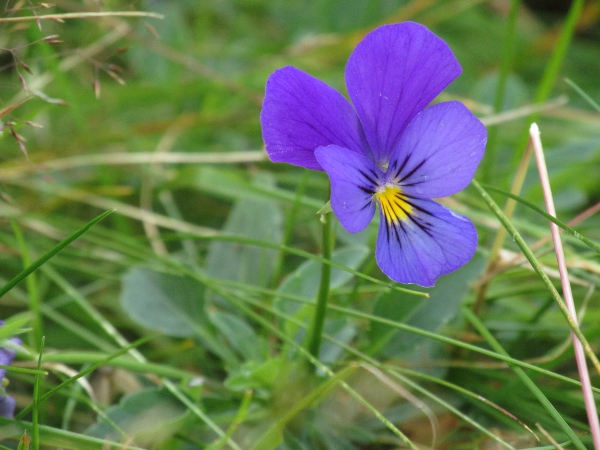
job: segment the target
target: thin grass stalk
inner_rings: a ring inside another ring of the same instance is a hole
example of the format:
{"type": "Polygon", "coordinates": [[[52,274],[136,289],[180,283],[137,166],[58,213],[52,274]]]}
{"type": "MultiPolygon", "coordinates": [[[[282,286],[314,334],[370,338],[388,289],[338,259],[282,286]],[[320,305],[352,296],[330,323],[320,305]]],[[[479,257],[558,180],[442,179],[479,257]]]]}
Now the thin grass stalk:
{"type": "MultiPolygon", "coordinates": [[[[29,309],[33,315],[32,322],[32,329],[29,335],[29,343],[32,348],[39,351],[44,333],[41,309],[41,302],[35,272],[31,272],[25,279],[27,289],[29,309]]],[[[22,254],[23,268],[25,270],[32,264],[31,255],[22,231],[17,221],[10,219],[12,229],[22,254]]]]}
{"type": "MultiPolygon", "coordinates": [[[[494,239],[486,265],[485,274],[495,271],[498,260],[498,256],[503,246],[508,233],[506,228],[500,227],[494,239]]],[[[514,195],[519,195],[524,182],[532,152],[530,145],[527,145],[524,153],[514,178],[511,188],[510,193],[514,195]]],[[[472,309],[475,314],[480,314],[483,306],[490,280],[488,280],[479,287],[472,309]]],[[[516,207],[516,201],[510,197],[506,202],[502,213],[510,220],[516,207]]]]}
{"type": "Polygon", "coordinates": [[[567,78],[566,77],[565,82],[573,89],[589,104],[598,112],[600,112],[600,105],[595,101],[573,81],[567,78]]]}
{"type": "MultiPolygon", "coordinates": [[[[57,273],[47,265],[42,268],[47,276],[72,297],[76,304],[82,308],[88,315],[93,320],[118,344],[127,348],[130,344],[119,332],[114,326],[101,315],[90,305],[86,301],[82,296],[57,273]]],[[[166,378],[162,378],[161,380],[166,389],[177,399],[188,408],[191,412],[208,426],[219,437],[223,437],[225,433],[210,417],[182,392],[178,386],[166,378]]],[[[127,353],[135,359],[139,364],[148,364],[146,358],[135,348],[129,348],[127,353]]],[[[229,447],[235,450],[242,450],[233,440],[228,439],[227,443],[229,447]]]]}
{"type": "MultiPolygon", "coordinates": [[[[321,279],[313,317],[308,332],[307,350],[317,361],[319,358],[321,341],[327,308],[327,303],[329,296],[331,277],[331,265],[322,262],[321,269],[321,279]]],[[[324,214],[321,216],[322,226],[322,252],[324,260],[331,260],[332,246],[332,234],[331,230],[332,226],[331,214],[324,214]]]]}
{"type": "MultiPolygon", "coordinates": [[[[33,392],[32,426],[32,444],[34,450],[39,450],[40,446],[39,420],[40,412],[39,408],[40,404],[39,402],[41,385],[41,376],[39,373],[35,378],[33,392]]],[[[38,371],[41,371],[42,355],[43,355],[45,338],[43,336],[40,345],[40,351],[37,362],[37,367],[38,371]]]]}
{"type": "Polygon", "coordinates": [[[598,244],[586,237],[572,227],[577,222],[583,221],[600,210],[600,203],[597,203],[588,209],[568,223],[563,222],[532,203],[519,196],[487,184],[481,184],[486,190],[496,192],[511,198],[546,218],[571,235],[576,239],[598,253],[600,253],[600,244],[598,244]]]}
{"type": "MultiPolygon", "coordinates": [[[[600,424],[591,386],[591,383],[583,346],[572,330],[571,334],[577,366],[582,386],[582,392],[595,450],[600,450],[600,424]]],[[[577,323],[577,314],[574,302],[558,226],[554,222],[549,222],[553,239],[563,293],[564,301],[574,322],[577,323]]],[[[551,216],[556,216],[550,184],[538,126],[534,122],[529,129],[533,145],[547,211],[551,216]]]]}
{"type": "Polygon", "coordinates": [[[35,21],[45,20],[60,21],[68,19],[87,19],[105,17],[140,17],[160,19],[165,19],[162,14],[152,12],[134,11],[112,11],[107,12],[86,12],[64,13],[54,14],[38,15],[14,17],[6,17],[0,18],[0,23],[16,22],[35,21]]]}
{"type": "Polygon", "coordinates": [[[10,280],[3,286],[0,289],[0,298],[7,293],[18,284],[36,270],[41,267],[50,259],[77,239],[94,225],[114,211],[110,210],[106,211],[87,223],[78,230],[70,235],[48,252],[21,271],[21,272],[10,280]]]}
{"type": "MultiPolygon", "coordinates": [[[[312,364],[317,368],[323,371],[328,377],[336,379],[340,375],[335,373],[311,354],[304,348],[292,340],[287,338],[281,331],[274,326],[266,319],[249,308],[241,301],[234,298],[213,285],[214,290],[229,300],[246,314],[254,319],[280,338],[294,347],[312,364]]],[[[416,445],[365,398],[344,381],[338,381],[341,387],[364,407],[368,410],[385,426],[400,439],[410,448],[414,450],[419,450],[416,445]]]]}
{"type": "MultiPolygon", "coordinates": [[[[141,338],[98,361],[81,371],[76,375],[69,378],[51,389],[43,395],[38,395],[36,402],[20,411],[16,418],[20,419],[26,415],[31,410],[39,407],[43,402],[47,400],[57,392],[81,378],[89,374],[100,367],[105,366],[112,360],[147,342],[156,336],[152,335],[141,338]]],[[[39,360],[43,357],[40,351],[39,360]]],[[[47,362],[45,358],[43,362],[47,362]]]]}

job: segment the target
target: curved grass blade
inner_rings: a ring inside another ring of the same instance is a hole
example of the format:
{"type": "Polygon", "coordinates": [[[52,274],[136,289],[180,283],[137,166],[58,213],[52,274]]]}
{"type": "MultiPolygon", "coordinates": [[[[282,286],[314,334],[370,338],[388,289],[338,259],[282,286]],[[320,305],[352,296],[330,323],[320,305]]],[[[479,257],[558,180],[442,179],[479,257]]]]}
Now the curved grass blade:
{"type": "MultiPolygon", "coordinates": [[[[323,334],[324,339],[338,346],[376,368],[385,370],[392,375],[400,379],[404,383],[410,385],[413,389],[417,390],[454,414],[506,448],[512,450],[516,450],[515,448],[492,432],[487,429],[435,394],[415,383],[409,380],[398,372],[405,372],[445,386],[456,390],[473,397],[477,398],[476,394],[458,386],[440,379],[406,369],[394,367],[386,367],[378,361],[358,350],[334,338],[327,334],[323,334]]],[[[306,327],[305,323],[297,319],[268,306],[258,301],[249,300],[247,296],[243,298],[252,304],[255,308],[259,308],[287,321],[293,322],[300,327],[306,327]]]]}
{"type": "MultiPolygon", "coordinates": [[[[578,381],[526,362],[521,361],[502,354],[455,339],[408,325],[390,320],[382,317],[340,306],[328,304],[328,309],[340,312],[349,316],[354,317],[367,321],[376,322],[405,331],[416,334],[460,348],[487,356],[494,359],[515,365],[576,386],[581,387],[581,383],[578,381]]],[[[226,285],[221,285],[220,288],[232,294],[238,289],[242,289],[247,292],[261,293],[272,296],[278,295],[285,298],[302,303],[309,304],[313,303],[312,301],[299,296],[295,296],[264,288],[260,288],[253,286],[242,285],[228,281],[226,285]]],[[[254,306],[261,307],[260,303],[255,302],[244,296],[244,301],[251,302],[254,306]]],[[[600,394],[600,388],[593,388],[594,392],[600,394]]],[[[200,277],[196,274],[200,282],[205,282],[204,278],[200,277]]],[[[191,272],[186,274],[194,276],[191,272]]]]}
{"type": "MultiPolygon", "coordinates": [[[[422,297],[429,297],[428,293],[405,288],[401,287],[396,283],[384,281],[370,276],[356,270],[350,268],[324,257],[316,255],[306,251],[284,245],[267,242],[257,239],[247,238],[237,235],[217,234],[209,236],[192,236],[196,238],[206,240],[220,240],[234,242],[241,244],[257,246],[265,248],[270,248],[305,258],[314,260],[321,263],[326,264],[345,271],[372,283],[381,286],[392,289],[396,291],[422,297]]],[[[189,274],[194,277],[197,274],[189,274]]],[[[204,278],[200,281],[206,281],[204,278]]]]}
{"type": "MultiPolygon", "coordinates": [[[[204,279],[203,282],[207,283],[207,287],[213,290],[225,298],[247,315],[255,320],[279,338],[295,348],[300,353],[319,369],[326,373],[329,378],[336,378],[338,374],[334,373],[332,370],[310,354],[305,348],[293,340],[289,338],[266,318],[249,307],[242,301],[234,297],[212,281],[204,279]]],[[[395,435],[399,438],[410,448],[414,450],[418,450],[418,447],[402,432],[362,396],[345,382],[342,380],[337,380],[338,384],[351,396],[370,412],[395,435]]]]}
{"type": "MultiPolygon", "coordinates": [[[[89,437],[82,434],[43,425],[39,425],[39,431],[40,439],[49,447],[76,450],[86,449],[89,450],[107,450],[112,449],[117,450],[145,450],[141,448],[125,444],[107,441],[107,440],[89,437]]],[[[31,433],[33,426],[30,422],[16,421],[13,419],[8,419],[0,416],[0,426],[4,430],[11,430],[16,440],[21,437],[23,429],[31,433]]]]}
{"type": "MultiPolygon", "coordinates": [[[[76,380],[89,374],[100,367],[105,366],[113,359],[123,355],[130,350],[143,344],[152,339],[156,335],[151,335],[139,339],[129,345],[118,350],[118,351],[91,365],[74,376],[69,378],[51,389],[42,396],[39,396],[34,404],[27,407],[20,411],[16,418],[19,419],[26,415],[32,408],[39,407],[39,405],[60,390],[76,381],[76,380]]],[[[39,360],[42,360],[42,353],[40,353],[39,360]]],[[[44,361],[46,361],[46,357],[44,354],[44,361]]]]}
{"type": "Polygon", "coordinates": [[[556,303],[568,324],[570,328],[582,344],[586,354],[593,364],[597,372],[600,374],[600,362],[591,348],[589,343],[571,316],[565,304],[557,290],[539,262],[524,240],[511,222],[503,213],[499,207],[489,195],[477,181],[473,179],[472,184],[479,193],[490,209],[495,214],[519,247],[533,268],[543,281],[556,303]]]}
{"type": "MultiPolygon", "coordinates": [[[[570,439],[577,449],[582,450],[587,449],[565,420],[547,398],[536,385],[533,381],[521,368],[510,365],[511,368],[523,383],[538,400],[555,420],[561,428],[570,439]]],[[[496,339],[492,335],[474,313],[467,308],[463,308],[463,313],[467,319],[477,330],[480,334],[496,352],[508,356],[508,354],[496,339]]]]}
{"type": "MultiPolygon", "coordinates": [[[[85,298],[58,273],[48,266],[45,266],[44,269],[47,276],[51,279],[70,296],[83,311],[105,331],[119,345],[125,347],[131,344],[120,333],[113,324],[107,320],[95,309],[87,302],[85,298]]],[[[224,437],[225,433],[202,409],[182,392],[180,388],[168,379],[162,378],[161,380],[166,389],[195,415],[220,437],[224,437]]],[[[136,360],[139,366],[149,364],[145,357],[135,348],[130,348],[127,353],[136,360]]],[[[227,445],[235,450],[242,450],[233,440],[227,439],[227,445]]]]}
{"type": "Polygon", "coordinates": [[[551,215],[539,207],[517,195],[511,193],[502,189],[500,189],[484,183],[480,183],[486,190],[496,192],[515,200],[539,214],[552,222],[592,249],[599,253],[600,253],[600,245],[592,241],[562,221],[551,215]]]}
{"type": "Polygon", "coordinates": [[[568,78],[566,78],[565,81],[568,85],[572,88],[597,111],[600,112],[600,105],[596,102],[586,93],[574,82],[568,78]]]}
{"type": "Polygon", "coordinates": [[[98,216],[72,234],[62,241],[51,250],[34,262],[5,284],[0,290],[0,298],[3,296],[28,276],[70,244],[77,239],[97,223],[112,213],[115,210],[108,210],[98,216]]]}

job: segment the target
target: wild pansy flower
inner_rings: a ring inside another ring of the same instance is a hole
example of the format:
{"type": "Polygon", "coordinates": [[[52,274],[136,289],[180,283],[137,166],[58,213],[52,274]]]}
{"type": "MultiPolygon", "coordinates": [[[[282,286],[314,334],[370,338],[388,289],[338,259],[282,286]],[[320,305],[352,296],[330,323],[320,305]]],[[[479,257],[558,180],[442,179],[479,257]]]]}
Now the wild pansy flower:
{"type": "Polygon", "coordinates": [[[283,162],[328,173],[331,186],[331,208],[347,232],[355,233],[364,229],[372,219],[378,203],[380,212],[380,222],[376,248],[376,260],[382,272],[397,282],[432,286],[438,277],[457,269],[470,260],[476,250],[477,234],[470,220],[449,210],[431,199],[455,194],[469,184],[483,155],[487,136],[484,126],[461,102],[452,101],[427,107],[431,101],[461,73],[461,67],[446,43],[422,25],[407,22],[382,26],[367,34],[350,55],[345,71],[346,88],[352,103],[328,85],[300,70],[289,66],[278,70],[269,77],[261,116],[262,130],[267,152],[272,161],[283,162]]]}
{"type": "MultiPolygon", "coordinates": [[[[4,389],[4,378],[6,374],[6,369],[0,368],[0,417],[13,418],[16,402],[13,398],[5,394],[4,389]]],[[[7,366],[13,363],[16,353],[15,351],[4,347],[0,347],[0,364],[7,366]]],[[[17,344],[21,343],[20,339],[16,338],[9,339],[17,344]]],[[[0,320],[0,327],[5,323],[0,320]]]]}

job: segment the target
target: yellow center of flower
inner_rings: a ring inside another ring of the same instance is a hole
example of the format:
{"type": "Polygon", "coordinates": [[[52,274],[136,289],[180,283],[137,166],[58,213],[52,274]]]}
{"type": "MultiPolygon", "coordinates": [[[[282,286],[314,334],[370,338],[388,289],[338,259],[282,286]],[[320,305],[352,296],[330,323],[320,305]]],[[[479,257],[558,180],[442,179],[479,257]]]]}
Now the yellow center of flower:
{"type": "Polygon", "coordinates": [[[400,221],[404,221],[411,212],[413,207],[408,202],[400,187],[392,184],[387,184],[380,188],[375,194],[381,209],[389,225],[390,224],[396,224],[400,221]]]}

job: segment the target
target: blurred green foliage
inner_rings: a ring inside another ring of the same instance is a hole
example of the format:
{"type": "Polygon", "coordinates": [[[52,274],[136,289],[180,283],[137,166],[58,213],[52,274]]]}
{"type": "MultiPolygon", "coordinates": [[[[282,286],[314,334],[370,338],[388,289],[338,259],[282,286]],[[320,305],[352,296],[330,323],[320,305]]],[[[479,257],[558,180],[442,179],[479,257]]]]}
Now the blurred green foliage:
{"type": "MultiPolygon", "coordinates": [[[[116,12],[102,17],[0,22],[0,122],[0,278],[6,283],[27,265],[26,253],[35,260],[101,212],[114,207],[116,211],[46,263],[35,274],[0,299],[3,319],[26,312],[36,333],[22,328],[23,335],[45,335],[43,392],[154,330],[162,333],[139,349],[107,362],[83,384],[71,383],[40,406],[42,448],[105,448],[102,439],[154,449],[244,448],[325,449],[389,449],[412,445],[446,448],[527,448],[551,444],[535,427],[538,423],[558,442],[565,443],[566,434],[505,363],[459,343],[489,347],[464,319],[460,307],[472,304],[482,283],[489,282],[480,318],[513,358],[576,380],[567,326],[538,277],[519,258],[520,251],[510,239],[504,245],[498,271],[484,269],[499,223],[476,192],[470,188],[448,202],[475,221],[480,235],[480,250],[470,265],[442,279],[426,300],[371,281],[366,276],[382,277],[373,260],[374,226],[354,237],[337,227],[333,262],[363,275],[335,269],[324,345],[316,375],[307,374],[301,344],[319,279],[320,224],[316,211],[329,199],[326,175],[268,162],[263,155],[259,116],[265,80],[274,69],[293,64],[344,92],[343,70],[346,59],[363,35],[380,24],[412,19],[426,25],[448,42],[463,66],[463,74],[441,96],[463,100],[496,134],[479,180],[507,190],[515,175],[531,107],[564,23],[564,11],[551,16],[521,4],[513,38],[508,40],[509,1],[348,0],[56,1],[48,8],[34,1],[11,0],[0,14],[4,18],[63,13],[116,12]],[[493,109],[506,44],[514,41],[501,111],[493,109]],[[146,11],[162,14],[164,18],[126,17],[116,11],[146,11]],[[539,435],[539,444],[511,413],[539,435]]],[[[600,100],[600,9],[591,1],[586,2],[548,102],[538,117],[559,216],[564,222],[597,206],[600,199],[600,113],[563,80],[569,78],[595,101],[600,100]]],[[[578,305],[585,312],[582,329],[595,350],[600,343],[598,296],[594,289],[600,278],[599,256],[574,237],[566,236],[566,253],[578,305]]],[[[590,444],[579,386],[530,369],[528,373],[586,445],[590,444]]],[[[512,221],[530,244],[548,236],[547,220],[520,205],[512,221]]],[[[20,411],[32,402],[33,374],[8,372],[20,411]]],[[[21,425],[0,418],[1,443],[14,449],[23,429],[34,429],[29,414],[21,425]]],[[[530,166],[521,196],[543,206],[536,167],[530,166]]],[[[599,243],[600,217],[597,213],[576,224],[577,231],[599,243]]],[[[558,287],[555,258],[547,241],[535,251],[558,287]]],[[[23,367],[38,359],[35,346],[25,346],[18,359],[23,367]]],[[[507,198],[493,193],[500,205],[507,198]]]]}

